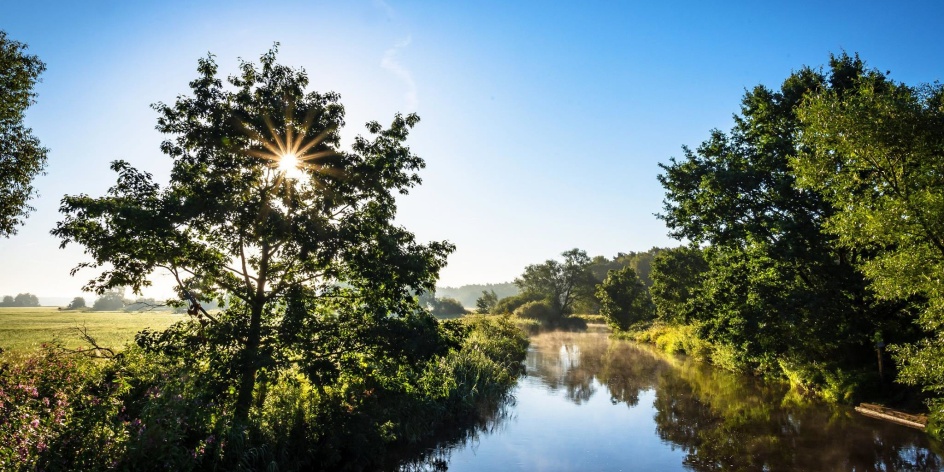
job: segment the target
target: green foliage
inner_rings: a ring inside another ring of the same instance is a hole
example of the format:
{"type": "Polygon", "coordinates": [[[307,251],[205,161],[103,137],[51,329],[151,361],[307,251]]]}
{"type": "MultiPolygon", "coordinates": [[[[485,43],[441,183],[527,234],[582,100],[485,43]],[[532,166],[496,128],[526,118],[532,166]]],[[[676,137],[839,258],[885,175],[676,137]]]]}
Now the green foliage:
{"type": "Polygon", "coordinates": [[[84,308],[86,307],[86,303],[84,297],[76,297],[68,304],[67,309],[72,310],[84,308]]]}
{"type": "MultiPolygon", "coordinates": [[[[315,385],[301,372],[291,369],[269,379],[266,398],[253,410],[252,423],[246,428],[233,428],[236,393],[226,388],[225,374],[208,361],[189,362],[135,348],[126,350],[120,358],[98,361],[46,351],[30,357],[0,356],[0,466],[5,470],[182,470],[356,470],[381,468],[389,447],[417,445],[443,427],[468,424],[481,409],[505,400],[515,382],[527,347],[527,339],[504,317],[471,317],[442,324],[440,334],[455,340],[455,347],[422,363],[391,372],[365,371],[358,375],[347,372],[330,384],[315,385]]],[[[169,334],[200,328],[192,321],[169,334]]]]}
{"type": "Polygon", "coordinates": [[[583,250],[575,249],[563,252],[564,261],[548,260],[542,264],[535,264],[527,266],[522,276],[515,280],[515,284],[525,293],[535,295],[549,303],[552,309],[561,318],[572,313],[573,305],[578,298],[591,296],[593,287],[595,283],[592,273],[589,269],[591,260],[583,250]]]}
{"type": "Polygon", "coordinates": [[[431,305],[431,313],[438,318],[454,318],[464,315],[468,312],[458,300],[451,298],[433,298],[431,305]]]}
{"type": "Polygon", "coordinates": [[[118,311],[123,309],[126,305],[126,301],[124,297],[125,291],[123,287],[104,291],[95,301],[92,306],[92,311],[118,311]]]}
{"type": "Polygon", "coordinates": [[[503,298],[497,302],[493,310],[493,314],[511,314],[521,306],[529,302],[541,300],[544,298],[539,294],[529,292],[525,292],[509,297],[503,298]]]}
{"type": "Polygon", "coordinates": [[[703,250],[696,247],[683,247],[661,251],[653,260],[651,273],[652,283],[650,291],[658,318],[664,322],[683,324],[690,322],[696,316],[692,311],[692,301],[698,298],[697,291],[701,289],[708,266],[703,250]]]}
{"type": "MultiPolygon", "coordinates": [[[[617,337],[625,337],[640,342],[653,344],[660,350],[669,354],[685,354],[700,360],[706,360],[712,357],[720,346],[711,345],[699,337],[697,327],[690,325],[673,325],[657,322],[642,330],[620,333],[617,337]]],[[[727,366],[721,366],[727,370],[738,371],[727,366]]]]}
{"type": "Polygon", "coordinates": [[[368,136],[355,136],[349,152],[338,149],[345,113],[336,93],[309,92],[306,72],[277,64],[273,48],[255,64],[244,61],[225,86],[212,56],[199,61],[197,79],[191,82],[192,95],[180,95],[174,104],[157,103],[158,130],[170,136],[160,147],[172,160],[170,182],[163,187],[124,161],[111,164],[119,179],[104,197],[65,196],[61,210],[65,217],[52,232],[66,243],[81,244],[93,260],[76,268],[103,268],[103,272],[86,286],[100,293],[115,287],[128,286],[138,293],[156,269],[175,276],[181,298],[215,299],[226,307],[215,316],[191,300],[190,313],[199,317],[202,331],[190,329],[140,339],[151,350],[213,364],[236,394],[235,422],[247,423],[254,405],[263,404],[268,382],[284,371],[302,371],[315,386],[334,381],[345,372],[396,371],[401,364],[422,361],[446,349],[448,342],[436,333],[437,322],[419,307],[414,294],[432,290],[439,271],[454,248],[449,242],[417,243],[412,233],[394,224],[397,194],[405,194],[421,181],[417,173],[426,164],[404,144],[418,116],[397,114],[388,128],[372,121],[366,125],[368,136]],[[285,154],[294,154],[300,163],[297,169],[278,167],[285,154]]]}
{"type": "Polygon", "coordinates": [[[0,302],[0,307],[39,307],[39,301],[36,295],[29,293],[21,293],[14,296],[4,296],[2,302],[0,302]]]}
{"type": "Polygon", "coordinates": [[[483,290],[481,295],[476,301],[476,312],[480,314],[488,314],[493,312],[498,302],[498,296],[494,290],[488,291],[483,290]]]}
{"type": "Polygon", "coordinates": [[[941,171],[941,151],[944,147],[944,87],[939,84],[914,87],[889,81],[877,71],[869,71],[856,78],[853,89],[844,94],[828,89],[810,98],[799,115],[809,131],[803,136],[807,151],[792,160],[803,186],[824,194],[837,211],[826,220],[826,231],[835,236],[843,247],[872,254],[859,265],[870,281],[870,286],[881,299],[900,302],[919,301],[918,323],[927,334],[927,339],[898,349],[895,358],[901,367],[899,381],[919,386],[937,395],[944,395],[944,367],[941,344],[944,339],[944,285],[938,276],[944,268],[944,175],[941,171]]]}
{"type": "Polygon", "coordinates": [[[33,90],[41,73],[45,70],[45,64],[35,56],[26,54],[27,45],[8,38],[5,31],[0,30],[0,196],[0,236],[7,237],[14,234],[32,209],[26,202],[36,194],[31,182],[37,174],[42,173],[46,163],[47,150],[23,123],[26,109],[35,102],[36,95],[33,90]]]}
{"type": "Polygon", "coordinates": [[[844,55],[832,58],[827,74],[805,67],[787,77],[778,91],[759,86],[746,93],[730,133],[715,130],[695,151],[685,148],[683,161],[672,159],[658,178],[667,191],[663,215],[673,237],[688,240],[702,249],[703,260],[669,260],[657,272],[667,269],[666,285],[657,285],[655,299],[666,321],[697,323],[703,338],[733,350],[731,364],[746,365],[750,370],[777,374],[779,358],[832,363],[836,368],[854,370],[871,362],[873,355],[870,338],[877,330],[891,335],[896,341],[912,339],[913,330],[908,327],[912,314],[905,303],[876,300],[857,264],[869,257],[868,252],[839,246],[837,236],[824,231],[824,223],[836,212],[825,194],[799,186],[792,164],[804,145],[799,138],[806,135],[798,114],[805,96],[825,90],[838,94],[853,93],[862,77],[871,77],[859,59],[844,55]]]}
{"type": "Polygon", "coordinates": [[[595,294],[601,305],[601,314],[607,319],[607,323],[615,330],[624,331],[638,323],[649,321],[653,318],[654,308],[647,288],[637,276],[632,268],[627,266],[619,270],[610,270],[605,280],[597,286],[595,294]]]}
{"type": "Polygon", "coordinates": [[[556,321],[560,316],[547,301],[543,300],[526,302],[516,309],[513,314],[517,317],[521,318],[537,320],[543,324],[548,325],[556,321]]]}

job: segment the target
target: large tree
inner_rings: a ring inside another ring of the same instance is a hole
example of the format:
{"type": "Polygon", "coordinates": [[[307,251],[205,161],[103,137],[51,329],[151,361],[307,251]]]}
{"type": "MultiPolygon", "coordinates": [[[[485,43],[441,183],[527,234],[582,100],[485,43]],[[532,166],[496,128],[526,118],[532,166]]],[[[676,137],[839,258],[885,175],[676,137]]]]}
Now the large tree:
{"type": "Polygon", "coordinates": [[[36,102],[34,88],[40,75],[45,69],[45,64],[33,55],[26,54],[26,45],[8,38],[6,32],[0,30],[0,236],[7,237],[14,234],[32,209],[27,202],[36,193],[31,182],[45,167],[47,150],[41,146],[39,141],[23,123],[26,109],[36,102]]]}
{"type": "Polygon", "coordinates": [[[732,129],[727,133],[717,130],[695,150],[684,148],[684,159],[661,166],[665,172],[658,178],[667,191],[663,215],[672,235],[710,249],[705,252],[707,267],[691,312],[709,338],[736,348],[747,362],[770,364],[771,358],[784,357],[815,363],[836,359],[853,364],[868,361],[875,331],[889,331],[899,307],[876,304],[856,263],[864,253],[835,245],[836,237],[823,232],[823,223],[835,210],[821,193],[798,187],[790,162],[801,150],[802,125],[796,114],[806,95],[822,90],[851,91],[867,73],[860,58],[843,55],[832,58],[827,73],[806,67],[790,75],[776,91],[760,85],[746,93],[732,129]]]}
{"type": "Polygon", "coordinates": [[[570,314],[574,303],[578,298],[592,296],[592,292],[595,281],[590,270],[591,259],[587,256],[586,252],[575,248],[562,253],[564,260],[560,262],[556,260],[548,260],[542,264],[535,264],[527,266],[522,276],[516,279],[515,283],[524,294],[535,295],[547,301],[557,316],[565,316],[570,314]]]}
{"type": "MultiPolygon", "coordinates": [[[[939,275],[944,271],[944,107],[944,87],[939,84],[914,87],[888,81],[875,71],[858,82],[853,94],[827,90],[809,99],[799,115],[806,126],[804,137],[807,151],[797,156],[793,162],[803,186],[823,194],[836,209],[826,223],[826,229],[843,247],[873,253],[860,264],[876,293],[885,300],[922,300],[919,323],[930,335],[918,344],[900,348],[898,359],[903,366],[900,379],[944,396],[944,283],[939,275]]],[[[937,413],[937,435],[944,435],[944,402],[940,402],[937,413]]]]}
{"type": "Polygon", "coordinates": [[[254,404],[262,404],[267,379],[289,368],[302,372],[316,385],[322,385],[345,369],[388,369],[437,350],[436,321],[419,308],[414,294],[430,291],[453,246],[446,242],[418,243],[409,231],[393,224],[397,195],[420,183],[417,172],[425,163],[404,144],[410,130],[419,120],[416,115],[396,115],[388,128],[374,121],[366,124],[368,135],[356,137],[349,151],[341,151],[339,132],[345,121],[338,94],[307,91],[307,72],[279,65],[275,48],[262,56],[259,64],[241,62],[239,75],[230,76],[225,86],[212,56],[199,61],[199,77],[190,83],[192,95],[179,97],[174,104],[157,103],[158,130],[171,136],[160,148],[173,160],[169,183],[162,187],[150,175],[120,160],[111,164],[119,178],[105,197],[66,196],[61,203],[65,219],[52,231],[66,243],[82,244],[93,261],[80,265],[103,270],[86,288],[99,292],[125,284],[138,292],[157,269],[171,273],[177,280],[180,296],[191,301],[190,313],[201,319],[200,334],[142,337],[141,344],[158,349],[170,343],[190,342],[190,352],[204,352],[226,374],[220,392],[234,392],[235,419],[244,422],[254,404]],[[227,302],[223,311],[213,315],[200,308],[198,297],[227,302]]]}

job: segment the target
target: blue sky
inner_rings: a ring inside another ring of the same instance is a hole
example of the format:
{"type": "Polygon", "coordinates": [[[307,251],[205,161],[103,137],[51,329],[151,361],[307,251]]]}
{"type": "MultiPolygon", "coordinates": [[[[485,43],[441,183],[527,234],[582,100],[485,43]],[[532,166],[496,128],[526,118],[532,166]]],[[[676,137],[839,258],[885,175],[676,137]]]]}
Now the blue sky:
{"type": "Polygon", "coordinates": [[[187,93],[199,59],[212,51],[224,72],[234,71],[240,57],[253,61],[279,41],[281,63],[307,69],[313,90],[340,92],[347,111],[347,143],[372,119],[387,123],[396,112],[416,112],[423,118],[410,139],[411,149],[427,161],[423,185],[401,200],[398,221],[426,241],[448,239],[457,245],[439,285],[511,281],[528,264],[540,262],[575,246],[603,256],[675,244],[654,214],[661,209],[663,192],[656,179],[658,164],[681,154],[681,145],[698,146],[712,128],[728,129],[745,89],[761,84],[776,88],[793,69],[826,64],[830,53],[859,53],[869,64],[908,84],[941,80],[944,51],[940,37],[944,8],[937,2],[668,2],[404,1],[388,0],[253,2],[234,1],[78,2],[0,0],[0,29],[24,43],[49,66],[38,87],[38,103],[27,112],[27,123],[50,151],[47,175],[35,180],[40,196],[31,203],[37,208],[16,236],[0,241],[0,295],[30,291],[44,297],[81,295],[81,285],[95,274],[85,271],[72,278],[68,271],[85,257],[77,246],[61,250],[48,232],[59,218],[58,203],[63,194],[101,195],[115,181],[107,163],[122,158],[165,181],[171,163],[158,151],[162,137],[154,129],[156,114],[148,105],[187,93]]]}

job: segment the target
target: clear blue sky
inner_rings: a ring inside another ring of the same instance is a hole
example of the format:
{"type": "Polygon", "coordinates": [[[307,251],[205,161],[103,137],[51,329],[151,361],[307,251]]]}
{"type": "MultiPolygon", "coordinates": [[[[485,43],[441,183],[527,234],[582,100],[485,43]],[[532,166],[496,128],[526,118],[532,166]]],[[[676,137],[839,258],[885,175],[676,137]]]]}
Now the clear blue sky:
{"type": "Polygon", "coordinates": [[[58,203],[63,194],[101,195],[115,181],[107,163],[122,158],[166,181],[170,161],[158,151],[162,137],[154,129],[156,114],[148,105],[188,92],[198,59],[212,51],[224,72],[234,71],[239,57],[255,60],[278,40],[280,62],[308,70],[314,89],[339,91],[347,110],[347,142],[371,119],[387,123],[396,111],[417,112],[423,118],[411,138],[411,148],[427,162],[422,186],[401,200],[398,220],[424,240],[448,239],[457,245],[439,285],[510,281],[528,264],[543,261],[575,246],[605,256],[676,244],[653,214],[660,210],[664,194],[656,179],[658,164],[680,154],[681,145],[698,146],[712,128],[728,129],[745,89],[761,83],[775,88],[793,69],[826,64],[830,53],[857,53],[873,67],[891,71],[891,78],[911,84],[941,79],[944,47],[940,37],[944,8],[940,2],[797,1],[793,2],[588,2],[500,1],[457,2],[380,0],[252,2],[234,1],[180,2],[0,0],[0,27],[12,38],[23,42],[49,66],[38,87],[38,103],[28,111],[27,122],[50,152],[47,174],[35,181],[41,195],[31,203],[37,208],[16,236],[0,240],[0,295],[30,291],[43,297],[76,297],[91,271],[70,278],[69,269],[84,259],[79,246],[62,250],[48,232],[59,218],[58,203]]]}

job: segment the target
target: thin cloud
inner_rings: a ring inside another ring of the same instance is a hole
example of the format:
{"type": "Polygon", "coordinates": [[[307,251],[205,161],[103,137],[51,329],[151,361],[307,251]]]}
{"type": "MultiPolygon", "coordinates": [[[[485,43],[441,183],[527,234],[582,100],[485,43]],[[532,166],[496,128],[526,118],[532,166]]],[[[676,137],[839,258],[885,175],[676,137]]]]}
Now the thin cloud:
{"type": "Polygon", "coordinates": [[[407,90],[404,97],[407,110],[415,112],[418,106],[417,88],[411,72],[404,66],[398,60],[399,51],[409,46],[411,42],[411,37],[408,37],[394,45],[394,46],[386,51],[381,62],[381,66],[395,75],[405,83],[407,90]]]}

